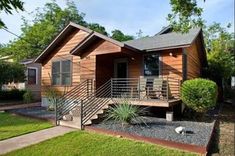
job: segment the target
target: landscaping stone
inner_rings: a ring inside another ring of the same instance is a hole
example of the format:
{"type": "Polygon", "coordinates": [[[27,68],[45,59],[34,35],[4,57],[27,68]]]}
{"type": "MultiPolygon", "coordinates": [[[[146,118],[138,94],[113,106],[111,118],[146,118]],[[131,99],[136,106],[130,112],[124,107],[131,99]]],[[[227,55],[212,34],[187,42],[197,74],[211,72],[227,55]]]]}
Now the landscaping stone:
{"type": "Polygon", "coordinates": [[[48,111],[46,107],[37,106],[37,107],[24,108],[9,110],[10,113],[14,113],[27,116],[43,119],[50,120],[54,120],[55,118],[55,112],[53,111],[48,111]]]}
{"type": "Polygon", "coordinates": [[[146,124],[135,122],[131,125],[128,125],[122,126],[122,124],[118,122],[112,121],[104,121],[98,124],[91,125],[98,128],[99,128],[117,131],[124,132],[141,136],[155,138],[167,140],[172,141],[189,144],[203,146],[207,146],[207,144],[210,138],[211,133],[213,129],[214,122],[208,123],[199,122],[183,121],[174,121],[170,122],[160,118],[152,117],[145,117],[142,119],[146,124]],[[185,127],[185,129],[192,131],[194,132],[192,133],[186,133],[183,135],[175,132],[175,128],[179,127],[180,126],[185,127]]]}

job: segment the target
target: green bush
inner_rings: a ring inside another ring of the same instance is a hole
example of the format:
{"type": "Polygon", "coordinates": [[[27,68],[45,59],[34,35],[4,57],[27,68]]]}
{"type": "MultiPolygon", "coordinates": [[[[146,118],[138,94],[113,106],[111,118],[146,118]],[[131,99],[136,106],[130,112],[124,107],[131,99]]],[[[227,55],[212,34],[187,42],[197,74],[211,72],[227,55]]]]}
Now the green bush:
{"type": "Polygon", "coordinates": [[[26,91],[24,90],[12,89],[14,90],[0,90],[0,100],[23,100],[23,96],[26,91]]]}
{"type": "Polygon", "coordinates": [[[191,80],[189,80],[185,81],[182,85],[181,90],[181,98],[184,104],[197,112],[203,113],[212,108],[216,105],[217,95],[217,87],[216,83],[210,80],[203,79],[199,78],[191,80]]]}
{"type": "Polygon", "coordinates": [[[31,90],[26,90],[26,91],[23,95],[23,99],[26,104],[27,102],[27,104],[32,102],[33,100],[33,95],[31,90]]]}

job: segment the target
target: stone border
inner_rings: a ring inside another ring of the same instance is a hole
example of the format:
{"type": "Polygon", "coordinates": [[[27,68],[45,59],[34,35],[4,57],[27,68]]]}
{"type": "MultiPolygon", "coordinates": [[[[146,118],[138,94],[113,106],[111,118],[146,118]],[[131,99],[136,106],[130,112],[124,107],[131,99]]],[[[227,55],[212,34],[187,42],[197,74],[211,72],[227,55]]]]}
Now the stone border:
{"type": "Polygon", "coordinates": [[[116,136],[123,137],[129,139],[134,140],[151,143],[159,145],[166,146],[172,148],[179,149],[185,151],[196,153],[203,155],[206,155],[210,145],[212,137],[213,136],[216,124],[216,121],[213,122],[213,127],[211,132],[209,140],[206,146],[202,146],[189,144],[177,142],[155,138],[148,137],[136,135],[137,134],[132,134],[124,132],[121,132],[99,128],[90,126],[86,126],[85,129],[85,130],[92,131],[100,133],[107,134],[112,136],[116,136]]]}

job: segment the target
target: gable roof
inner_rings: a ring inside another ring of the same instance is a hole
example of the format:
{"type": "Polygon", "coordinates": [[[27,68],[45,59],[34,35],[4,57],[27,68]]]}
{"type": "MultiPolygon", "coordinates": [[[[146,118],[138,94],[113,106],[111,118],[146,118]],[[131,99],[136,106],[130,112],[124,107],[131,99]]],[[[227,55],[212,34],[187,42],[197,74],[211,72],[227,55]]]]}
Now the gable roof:
{"type": "Polygon", "coordinates": [[[120,42],[102,34],[94,31],[90,29],[84,27],[80,25],[70,22],[57,36],[46,48],[35,60],[35,63],[39,63],[42,62],[43,59],[47,57],[47,56],[62,40],[63,42],[64,37],[75,29],[80,29],[90,34],[84,38],[81,42],[77,44],[77,46],[73,48],[70,52],[72,54],[77,54],[81,50],[86,47],[90,43],[98,38],[100,38],[108,41],[112,43],[121,47],[124,47],[137,51],[139,50],[135,48],[125,44],[126,43],[120,42]]]}
{"type": "Polygon", "coordinates": [[[91,34],[92,30],[86,28],[80,25],[76,24],[72,22],[70,22],[54,39],[43,51],[35,60],[35,63],[39,63],[42,62],[43,59],[47,57],[47,56],[59,43],[63,41],[64,37],[65,37],[75,29],[79,29],[91,34]]]}
{"type": "MultiPolygon", "coordinates": [[[[155,36],[142,38],[134,40],[132,40],[124,42],[124,43],[128,45],[144,51],[151,51],[167,49],[178,48],[186,47],[190,46],[195,39],[199,34],[201,32],[201,28],[193,28],[195,29],[190,29],[188,33],[183,33],[185,34],[173,32],[165,33],[163,32],[165,31],[161,31],[157,34],[155,36]]],[[[166,30],[170,29],[167,26],[166,30]]]]}
{"type": "Polygon", "coordinates": [[[94,42],[98,40],[96,39],[102,39],[112,43],[122,48],[122,47],[126,47],[127,48],[135,51],[139,51],[139,50],[124,43],[113,39],[97,32],[93,31],[93,32],[89,34],[89,36],[82,41],[83,42],[77,44],[77,46],[70,51],[71,54],[75,54],[77,55],[79,54],[86,48],[94,42]]]}

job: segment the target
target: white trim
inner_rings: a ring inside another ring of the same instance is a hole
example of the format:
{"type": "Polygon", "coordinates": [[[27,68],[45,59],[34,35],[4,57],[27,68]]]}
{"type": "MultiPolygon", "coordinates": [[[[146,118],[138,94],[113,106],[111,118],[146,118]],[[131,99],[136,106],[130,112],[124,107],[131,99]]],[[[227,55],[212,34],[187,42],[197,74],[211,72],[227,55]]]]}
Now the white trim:
{"type": "Polygon", "coordinates": [[[27,85],[37,85],[38,83],[38,68],[36,67],[27,67],[27,73],[26,71],[27,75],[27,85]],[[28,84],[28,69],[35,69],[36,71],[36,84],[28,84]]]}
{"type": "Polygon", "coordinates": [[[117,64],[120,63],[126,63],[126,69],[127,67],[126,72],[126,76],[128,79],[128,59],[126,58],[121,58],[119,59],[115,59],[114,62],[114,77],[117,78],[117,64]]]}

